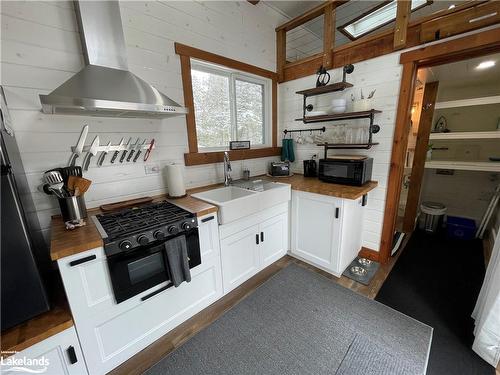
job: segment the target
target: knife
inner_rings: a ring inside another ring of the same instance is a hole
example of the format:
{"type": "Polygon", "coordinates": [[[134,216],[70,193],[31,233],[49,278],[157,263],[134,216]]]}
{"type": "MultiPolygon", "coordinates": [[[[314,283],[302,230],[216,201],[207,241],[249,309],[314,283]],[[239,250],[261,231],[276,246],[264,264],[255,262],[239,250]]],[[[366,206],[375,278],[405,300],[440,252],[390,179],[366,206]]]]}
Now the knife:
{"type": "Polygon", "coordinates": [[[143,159],[145,163],[147,161],[153,148],[155,143],[155,139],[153,138],[150,143],[148,149],[147,149],[143,159]]]}
{"type": "Polygon", "coordinates": [[[86,171],[88,170],[90,163],[91,157],[96,155],[97,154],[97,150],[99,146],[99,136],[96,136],[93,141],[89,149],[89,150],[85,156],[84,160],[82,164],[83,166],[83,170],[86,171]]]}
{"type": "Polygon", "coordinates": [[[109,141],[102,152],[97,162],[97,164],[99,167],[102,166],[103,163],[105,158],[108,153],[111,146],[111,142],[109,141]]]}
{"type": "Polygon", "coordinates": [[[89,126],[85,125],[82,129],[81,133],[76,145],[73,150],[73,152],[69,160],[68,166],[74,166],[76,162],[76,160],[82,153],[85,142],[88,132],[89,126]]]}
{"type": "Polygon", "coordinates": [[[138,150],[134,158],[133,157],[133,162],[136,162],[137,161],[139,157],[142,152],[142,148],[145,144],[146,143],[146,139],[144,139],[142,143],[138,145],[138,150]]]}
{"type": "Polygon", "coordinates": [[[126,145],[126,147],[121,156],[119,161],[121,162],[119,163],[123,163],[124,160],[127,154],[128,150],[130,146],[131,140],[132,138],[130,137],[126,145]]]}
{"type": "Polygon", "coordinates": [[[129,162],[132,158],[135,152],[135,149],[139,143],[139,138],[137,138],[136,142],[130,146],[130,152],[127,157],[126,161],[129,162]]]}
{"type": "MultiPolygon", "coordinates": [[[[115,151],[114,151],[113,155],[110,161],[110,163],[114,163],[119,153],[119,150],[115,151]]],[[[124,142],[123,143],[124,139],[123,137],[122,137],[118,146],[119,147],[121,148],[123,146],[124,142]]]]}

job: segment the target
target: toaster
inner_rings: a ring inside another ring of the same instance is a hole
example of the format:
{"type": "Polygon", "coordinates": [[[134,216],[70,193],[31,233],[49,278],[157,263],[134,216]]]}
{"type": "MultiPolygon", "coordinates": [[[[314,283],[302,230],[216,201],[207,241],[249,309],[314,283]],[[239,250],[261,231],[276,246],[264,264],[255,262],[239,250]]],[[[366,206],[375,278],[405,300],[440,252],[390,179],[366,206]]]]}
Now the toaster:
{"type": "Polygon", "coordinates": [[[289,176],[290,174],[290,164],[287,162],[271,162],[269,166],[269,175],[274,176],[289,176]]]}

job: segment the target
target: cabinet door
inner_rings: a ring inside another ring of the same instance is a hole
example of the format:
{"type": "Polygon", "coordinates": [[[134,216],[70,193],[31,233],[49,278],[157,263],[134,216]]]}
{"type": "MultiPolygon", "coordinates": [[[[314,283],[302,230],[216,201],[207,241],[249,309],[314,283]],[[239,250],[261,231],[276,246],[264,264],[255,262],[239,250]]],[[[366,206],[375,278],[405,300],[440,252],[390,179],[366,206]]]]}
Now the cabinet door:
{"type": "Polygon", "coordinates": [[[12,375],[22,373],[44,373],[54,375],[83,375],[88,373],[77,336],[74,327],[71,327],[40,342],[22,351],[11,357],[4,358],[0,373],[12,375]],[[21,364],[9,365],[9,359],[21,359],[24,357],[30,360],[36,359],[37,363],[30,366],[21,364]],[[27,368],[22,372],[20,367],[27,368]],[[45,368],[45,371],[40,371],[45,368]]]}
{"type": "Polygon", "coordinates": [[[335,254],[339,246],[339,220],[341,205],[341,200],[331,197],[308,193],[298,192],[294,192],[292,200],[292,241],[291,252],[304,260],[309,261],[314,264],[332,271],[335,267],[335,254]]]}
{"type": "Polygon", "coordinates": [[[355,200],[347,199],[343,200],[343,209],[340,216],[342,228],[341,231],[341,246],[338,253],[338,259],[336,272],[341,275],[349,264],[355,259],[362,247],[362,240],[364,212],[364,208],[362,205],[362,198],[355,200]]]}
{"type": "Polygon", "coordinates": [[[217,216],[217,213],[213,213],[215,214],[208,215],[198,218],[200,248],[202,263],[207,260],[213,257],[219,257],[220,255],[219,228],[217,216]]]}
{"type": "Polygon", "coordinates": [[[226,238],[221,241],[221,253],[224,293],[227,293],[238,286],[245,281],[258,272],[260,264],[258,243],[259,229],[259,225],[254,225],[226,238]]]}
{"type": "Polygon", "coordinates": [[[288,249],[288,214],[285,213],[264,221],[260,226],[260,245],[261,267],[262,268],[266,267],[285,255],[288,249]]]}

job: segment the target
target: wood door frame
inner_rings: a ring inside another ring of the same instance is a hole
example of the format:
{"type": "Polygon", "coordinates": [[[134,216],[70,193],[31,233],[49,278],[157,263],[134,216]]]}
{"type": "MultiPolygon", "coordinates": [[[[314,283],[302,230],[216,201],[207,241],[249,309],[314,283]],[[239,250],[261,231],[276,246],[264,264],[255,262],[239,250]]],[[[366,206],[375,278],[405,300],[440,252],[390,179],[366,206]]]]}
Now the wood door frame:
{"type": "Polygon", "coordinates": [[[398,106],[396,113],[396,126],[394,135],[386,197],[383,226],[378,259],[380,263],[387,263],[391,255],[393,237],[395,228],[403,175],[405,155],[407,147],[408,133],[407,125],[411,119],[411,112],[416,74],[419,68],[445,64],[483,55],[487,55],[500,51],[500,31],[496,28],[464,37],[402,53],[400,57],[400,62],[403,66],[398,106]]]}
{"type": "Polygon", "coordinates": [[[421,183],[423,179],[423,175],[425,170],[425,162],[429,141],[431,131],[437,93],[439,85],[439,81],[431,82],[425,84],[424,91],[421,104],[421,108],[418,127],[418,132],[411,172],[403,223],[403,231],[411,233],[414,229],[416,216],[418,209],[418,204],[421,191],[421,183]]]}

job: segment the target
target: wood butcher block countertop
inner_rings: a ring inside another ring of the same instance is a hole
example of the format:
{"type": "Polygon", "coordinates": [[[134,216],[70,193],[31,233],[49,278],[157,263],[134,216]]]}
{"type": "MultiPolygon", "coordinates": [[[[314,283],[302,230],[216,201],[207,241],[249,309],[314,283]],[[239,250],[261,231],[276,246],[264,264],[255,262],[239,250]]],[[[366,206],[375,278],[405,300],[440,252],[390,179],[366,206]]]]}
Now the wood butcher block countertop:
{"type": "MultiPolygon", "coordinates": [[[[51,244],[51,260],[55,260],[89,250],[95,248],[103,246],[102,239],[90,217],[102,212],[98,209],[88,211],[87,225],[71,231],[66,230],[61,216],[53,216],[52,221],[51,244]]],[[[347,199],[357,199],[372,190],[377,186],[377,182],[371,181],[360,187],[335,184],[323,182],[314,177],[305,177],[302,175],[297,174],[290,177],[281,178],[265,176],[260,176],[254,177],[270,181],[290,184],[293,190],[301,191],[325,195],[347,199]]],[[[189,211],[201,216],[217,211],[217,207],[194,198],[188,195],[187,197],[173,200],[171,202],[189,211]]],[[[188,190],[188,194],[220,187],[223,184],[217,184],[204,187],[196,188],[188,190]]],[[[165,196],[157,196],[154,201],[165,199],[165,196]]]]}
{"type": "MultiPolygon", "coordinates": [[[[89,217],[101,213],[99,209],[88,210],[88,217],[86,221],[87,225],[73,230],[66,230],[63,220],[59,215],[52,217],[51,230],[51,242],[50,251],[51,259],[55,260],[99,247],[103,246],[103,241],[94,223],[89,217]]],[[[210,213],[217,212],[217,207],[197,199],[187,196],[187,197],[176,199],[166,199],[169,201],[188,211],[194,213],[198,216],[202,216],[210,213]]],[[[165,195],[154,197],[154,201],[165,200],[165,195]]]]}
{"type": "Polygon", "coordinates": [[[301,191],[336,197],[347,199],[358,199],[372,190],[379,184],[375,181],[370,181],[361,186],[352,186],[328,183],[321,181],[316,177],[305,177],[299,174],[288,177],[277,177],[261,176],[262,179],[289,184],[291,185],[292,190],[301,191]]]}

